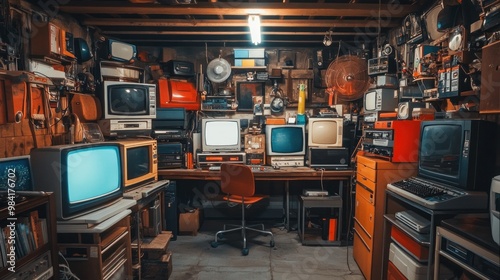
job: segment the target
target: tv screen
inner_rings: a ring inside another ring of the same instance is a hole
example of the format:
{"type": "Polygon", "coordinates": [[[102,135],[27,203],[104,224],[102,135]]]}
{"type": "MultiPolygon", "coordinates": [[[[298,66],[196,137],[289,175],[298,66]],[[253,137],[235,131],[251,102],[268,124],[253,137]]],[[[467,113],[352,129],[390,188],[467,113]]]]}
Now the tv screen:
{"type": "Polygon", "coordinates": [[[308,147],[341,147],[343,142],[342,143],[343,127],[343,118],[309,118],[308,123],[308,147]]]}
{"type": "Polygon", "coordinates": [[[104,81],[103,86],[104,91],[102,97],[104,115],[104,119],[123,119],[128,118],[151,119],[156,118],[156,86],[153,84],[135,83],[114,81],[104,81]]]}
{"type": "Polygon", "coordinates": [[[144,176],[149,173],[151,169],[150,164],[151,160],[150,159],[151,155],[150,155],[148,146],[144,146],[140,147],[131,148],[126,150],[127,162],[127,167],[126,165],[127,173],[127,180],[131,180],[139,177],[144,176]]]}
{"type": "Polygon", "coordinates": [[[148,95],[147,88],[136,88],[123,85],[125,86],[116,86],[110,87],[108,91],[110,103],[109,109],[111,113],[116,114],[133,114],[131,115],[140,114],[146,114],[148,107],[148,101],[147,97],[148,95]]]}
{"type": "Polygon", "coordinates": [[[103,142],[101,143],[66,145],[55,146],[33,149],[30,154],[35,190],[53,192],[56,198],[56,210],[58,219],[67,220],[99,209],[121,198],[123,190],[122,183],[122,168],[119,145],[103,142]]]}
{"type": "Polygon", "coordinates": [[[240,123],[239,119],[202,119],[202,151],[205,152],[230,151],[237,152],[241,151],[240,128],[240,123]]]}
{"type": "Polygon", "coordinates": [[[122,61],[129,61],[135,58],[137,53],[136,46],[128,43],[117,41],[110,39],[109,42],[109,58],[113,60],[122,61]]]}
{"type": "Polygon", "coordinates": [[[305,131],[304,126],[300,125],[267,125],[266,128],[266,147],[267,155],[272,156],[285,155],[305,155],[305,131]]]}
{"type": "Polygon", "coordinates": [[[495,141],[495,123],[480,120],[466,119],[447,119],[443,120],[425,121],[421,122],[421,129],[419,155],[419,176],[447,184],[462,189],[478,191],[487,191],[494,170],[495,154],[491,149],[497,145],[495,141]]]}
{"type": "Polygon", "coordinates": [[[11,189],[11,193],[14,194],[12,191],[33,191],[32,176],[30,166],[30,156],[20,156],[17,157],[0,158],[0,178],[2,178],[0,181],[0,191],[8,191],[8,189],[11,189]]]}

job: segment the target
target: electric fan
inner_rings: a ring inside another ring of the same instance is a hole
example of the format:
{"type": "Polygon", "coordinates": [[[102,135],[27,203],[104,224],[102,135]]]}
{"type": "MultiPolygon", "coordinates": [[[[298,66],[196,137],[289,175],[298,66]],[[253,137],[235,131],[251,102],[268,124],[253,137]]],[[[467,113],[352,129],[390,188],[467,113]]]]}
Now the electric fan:
{"type": "Polygon", "coordinates": [[[207,76],[210,81],[216,83],[221,83],[227,80],[229,77],[231,73],[231,66],[228,61],[220,57],[210,61],[210,62],[207,66],[207,76]]]}
{"type": "Polygon", "coordinates": [[[369,86],[369,80],[367,63],[364,59],[351,55],[346,55],[339,57],[330,63],[325,75],[325,80],[327,87],[327,91],[330,95],[329,100],[329,106],[333,105],[333,97],[337,102],[337,98],[344,101],[353,101],[362,97],[369,86]]]}

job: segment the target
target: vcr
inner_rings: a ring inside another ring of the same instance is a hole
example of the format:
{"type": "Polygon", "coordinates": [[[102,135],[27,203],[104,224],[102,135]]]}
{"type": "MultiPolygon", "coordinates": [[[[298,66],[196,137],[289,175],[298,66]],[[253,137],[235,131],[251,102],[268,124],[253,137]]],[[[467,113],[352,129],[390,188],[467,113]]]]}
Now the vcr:
{"type": "Polygon", "coordinates": [[[420,134],[420,121],[416,120],[399,120],[395,121],[376,122],[374,128],[375,129],[364,129],[364,136],[362,145],[363,149],[366,153],[387,158],[393,162],[418,162],[418,153],[420,134]]]}

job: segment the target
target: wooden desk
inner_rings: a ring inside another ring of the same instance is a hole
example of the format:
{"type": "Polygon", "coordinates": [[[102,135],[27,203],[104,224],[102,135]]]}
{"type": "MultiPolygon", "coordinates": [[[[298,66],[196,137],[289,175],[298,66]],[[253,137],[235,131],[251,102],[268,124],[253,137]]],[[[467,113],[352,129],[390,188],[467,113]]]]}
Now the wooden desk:
{"type": "MultiPolygon", "coordinates": [[[[274,170],[274,169],[267,171],[254,171],[254,179],[257,181],[281,181],[285,182],[286,202],[286,222],[285,226],[289,231],[290,206],[289,181],[295,181],[308,180],[319,181],[323,180],[327,181],[339,181],[339,195],[343,198],[344,181],[349,185],[351,177],[354,173],[354,169],[344,170],[326,170],[322,171],[313,169],[306,167],[287,167],[274,170]]],[[[218,181],[221,179],[220,175],[220,171],[212,171],[197,169],[164,169],[162,170],[158,170],[159,179],[180,180],[209,180],[218,181]]]]}

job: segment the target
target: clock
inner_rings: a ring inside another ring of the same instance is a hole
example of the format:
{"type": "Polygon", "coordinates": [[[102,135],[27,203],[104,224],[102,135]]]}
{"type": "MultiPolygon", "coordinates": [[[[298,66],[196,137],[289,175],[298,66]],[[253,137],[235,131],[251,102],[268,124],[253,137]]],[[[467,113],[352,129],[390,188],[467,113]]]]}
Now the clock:
{"type": "Polygon", "coordinates": [[[407,120],[408,119],[412,119],[412,113],[415,107],[416,108],[425,108],[426,103],[416,102],[402,102],[398,104],[398,108],[397,117],[399,119],[403,119],[407,120]]]}
{"type": "Polygon", "coordinates": [[[285,105],[284,99],[280,97],[277,96],[273,98],[270,104],[271,112],[274,113],[282,113],[284,109],[285,105]]]}

